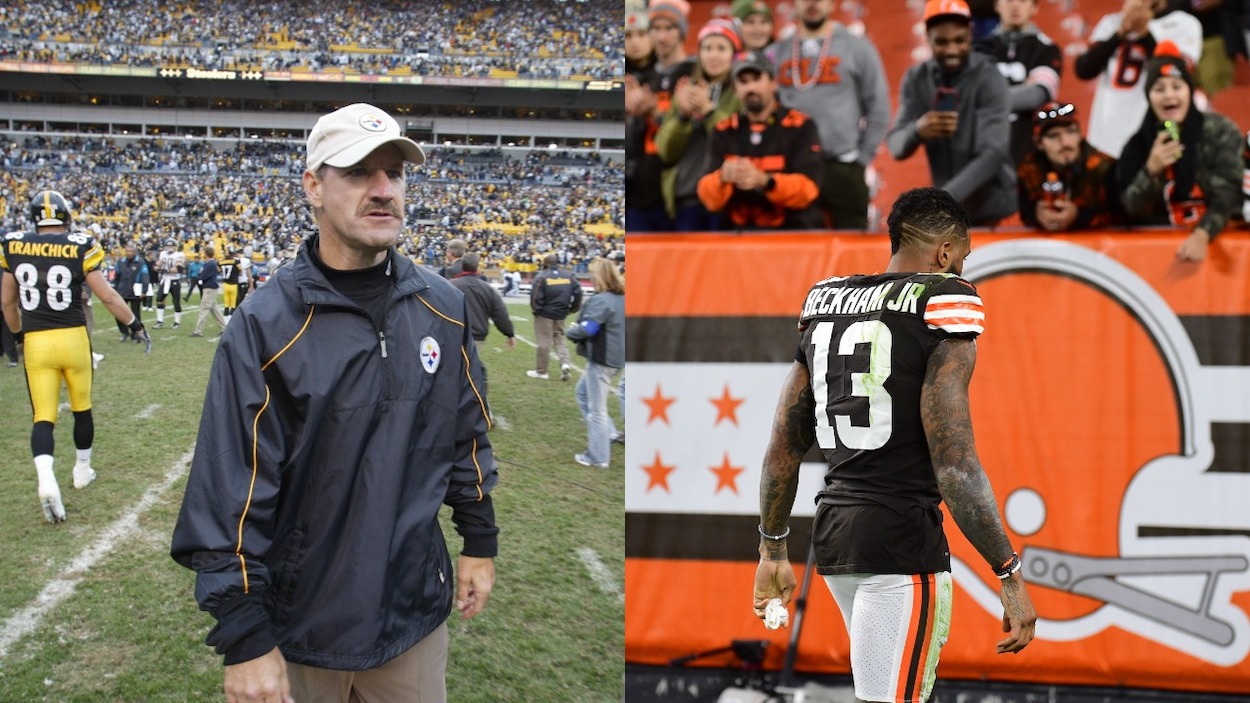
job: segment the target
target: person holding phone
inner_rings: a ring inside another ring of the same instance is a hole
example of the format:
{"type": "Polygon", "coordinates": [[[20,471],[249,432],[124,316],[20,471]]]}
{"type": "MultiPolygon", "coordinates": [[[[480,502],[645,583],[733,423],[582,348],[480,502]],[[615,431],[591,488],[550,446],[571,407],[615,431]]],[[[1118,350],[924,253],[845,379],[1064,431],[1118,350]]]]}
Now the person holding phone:
{"type": "Polygon", "coordinates": [[[1122,8],[1101,18],[1089,35],[1087,51],[1076,58],[1074,66],[1077,77],[1086,81],[1096,81],[1086,138],[1094,147],[1116,158],[1121,156],[1129,135],[1126,125],[1137,121],[1149,110],[1142,93],[1143,66],[1154,54],[1157,45],[1166,40],[1172,41],[1191,62],[1199,61],[1203,51],[1202,26],[1199,20],[1169,0],[1123,0],[1122,8]]]}
{"type": "Polygon", "coordinates": [[[933,58],[909,68],[901,83],[899,107],[886,141],[892,155],[899,160],[908,158],[923,145],[928,159],[932,184],[950,193],[966,207],[975,226],[990,226],[1011,215],[1016,209],[1015,172],[1009,153],[1009,113],[1008,85],[991,58],[972,51],[972,15],[965,0],[928,0],[924,12],[927,39],[933,58]]]}
{"type": "Polygon", "coordinates": [[[1144,82],[1149,108],[1136,133],[1128,140],[1118,165],[1117,178],[1122,206],[1137,224],[1170,225],[1190,231],[1175,255],[1182,261],[1202,261],[1209,245],[1241,205],[1242,134],[1232,120],[1212,111],[1200,112],[1193,106],[1193,80],[1191,67],[1175,44],[1164,40],[1156,48],[1154,57],[1147,63],[1144,82]]]}

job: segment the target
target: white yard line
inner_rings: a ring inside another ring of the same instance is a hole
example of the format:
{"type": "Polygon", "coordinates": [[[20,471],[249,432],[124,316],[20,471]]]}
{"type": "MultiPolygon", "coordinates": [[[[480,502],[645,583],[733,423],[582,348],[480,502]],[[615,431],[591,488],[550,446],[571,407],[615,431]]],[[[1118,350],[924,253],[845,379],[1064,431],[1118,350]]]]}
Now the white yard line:
{"type": "Polygon", "coordinates": [[[142,420],[150,418],[154,413],[163,406],[160,404],[153,404],[146,407],[134,416],[134,419],[142,420]]]}
{"type": "Polygon", "coordinates": [[[609,569],[603,564],[595,550],[584,547],[580,547],[576,550],[579,557],[588,569],[591,578],[601,591],[616,598],[620,603],[624,604],[625,596],[609,569]]]}
{"type": "Polygon", "coordinates": [[[20,610],[0,624],[0,660],[7,656],[9,649],[23,637],[35,631],[43,618],[73,594],[78,584],[95,565],[111,553],[122,541],[140,535],[139,517],[155,505],[174,484],[186,474],[193,455],[194,447],[185,453],[166,473],[163,481],[148,488],[138,502],[102,531],[96,541],[74,558],[65,569],[43,588],[31,604],[20,610]]]}

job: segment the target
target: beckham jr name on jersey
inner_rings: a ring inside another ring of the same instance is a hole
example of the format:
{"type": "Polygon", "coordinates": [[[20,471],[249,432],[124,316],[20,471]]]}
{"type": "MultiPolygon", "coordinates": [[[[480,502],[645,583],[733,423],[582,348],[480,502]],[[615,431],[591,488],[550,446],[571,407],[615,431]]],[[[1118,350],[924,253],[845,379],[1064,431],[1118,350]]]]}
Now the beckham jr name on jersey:
{"type": "Polygon", "coordinates": [[[104,251],[92,237],[78,233],[36,234],[24,232],[14,232],[5,236],[0,247],[0,268],[12,273],[16,277],[24,332],[82,326],[87,324],[81,296],[86,275],[103,264],[104,251]]]}
{"type": "Polygon", "coordinates": [[[890,273],[868,276],[836,277],[816,283],[808,294],[799,322],[802,342],[795,358],[809,369],[815,402],[815,435],[829,467],[818,501],[824,506],[845,506],[833,512],[818,511],[818,530],[829,544],[860,544],[848,552],[835,550],[819,553],[821,574],[849,570],[905,568],[925,570],[949,570],[949,554],[940,528],[940,498],[920,414],[920,397],[930,353],[947,338],[973,339],[983,331],[982,302],[972,284],[952,274],[890,273]],[[847,525],[885,535],[911,535],[895,545],[871,548],[853,540],[838,540],[836,533],[847,525]]]}

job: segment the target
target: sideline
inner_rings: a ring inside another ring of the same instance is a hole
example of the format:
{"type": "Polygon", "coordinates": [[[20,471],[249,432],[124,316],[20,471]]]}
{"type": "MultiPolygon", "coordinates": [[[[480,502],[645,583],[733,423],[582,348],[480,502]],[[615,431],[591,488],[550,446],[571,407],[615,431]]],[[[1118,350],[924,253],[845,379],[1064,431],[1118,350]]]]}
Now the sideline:
{"type": "Polygon", "coordinates": [[[124,540],[143,535],[138,523],[139,517],[153,507],[176,482],[186,475],[194,453],[193,446],[168,470],[162,482],[148,488],[138,502],[102,531],[96,541],[77,556],[51,581],[44,587],[31,604],[19,610],[0,625],[0,662],[6,657],[11,647],[22,638],[36,630],[42,619],[73,594],[78,584],[97,563],[107,556],[124,540]]]}

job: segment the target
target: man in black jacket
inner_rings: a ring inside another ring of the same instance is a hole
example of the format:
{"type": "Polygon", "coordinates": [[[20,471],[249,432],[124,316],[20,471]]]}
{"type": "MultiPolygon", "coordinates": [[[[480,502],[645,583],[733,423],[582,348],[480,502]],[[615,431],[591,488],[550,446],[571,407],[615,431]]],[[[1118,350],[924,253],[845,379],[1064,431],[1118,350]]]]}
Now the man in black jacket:
{"type": "Polygon", "coordinates": [[[545,380],[549,378],[548,369],[551,349],[553,345],[561,368],[561,380],[568,381],[571,375],[570,358],[564,335],[564,321],[569,314],[578,311],[582,302],[583,292],[580,284],[571,272],[562,271],[559,267],[557,254],[552,253],[546,255],[543,261],[543,270],[533,281],[531,292],[531,309],[534,315],[536,342],[536,368],[527,371],[527,376],[545,380]]]}
{"type": "Polygon", "coordinates": [[[353,104],[322,117],[310,132],[303,186],[318,225],[291,263],[278,269],[236,314],[222,336],[212,368],[196,449],[170,553],[179,563],[196,571],[198,604],[218,621],[206,640],[225,656],[224,689],[228,700],[249,703],[321,700],[446,701],[447,621],[454,605],[464,619],[481,613],[493,585],[497,535],[490,493],[498,474],[489,439],[490,420],[464,298],[446,280],[413,264],[395,249],[404,225],[405,162],[421,164],[425,156],[391,116],[369,104],[353,104]],[[454,574],[437,515],[444,503],[464,541],[454,574]]]}
{"type": "MultiPolygon", "coordinates": [[[[149,281],[148,269],[145,261],[138,253],[137,246],[131,241],[125,245],[125,256],[117,262],[114,283],[114,288],[128,304],[136,319],[141,321],[142,304],[141,302],[149,281]]],[[[141,341],[127,326],[118,321],[117,323],[120,334],[119,341],[123,342],[133,339],[137,342],[141,341]]]]}
{"type": "MultiPolygon", "coordinates": [[[[463,271],[450,279],[452,284],[464,294],[468,307],[470,331],[480,356],[483,350],[491,321],[507,339],[506,343],[509,348],[515,348],[515,335],[513,323],[500,293],[478,274],[480,257],[476,252],[467,252],[460,260],[463,271]]],[[[483,362],[484,394],[486,390],[485,381],[488,375],[483,362]]]]}

